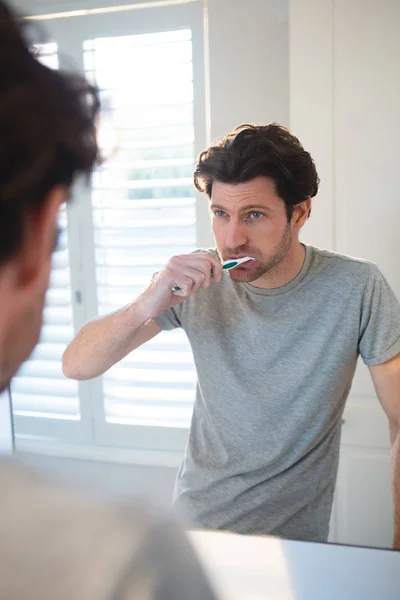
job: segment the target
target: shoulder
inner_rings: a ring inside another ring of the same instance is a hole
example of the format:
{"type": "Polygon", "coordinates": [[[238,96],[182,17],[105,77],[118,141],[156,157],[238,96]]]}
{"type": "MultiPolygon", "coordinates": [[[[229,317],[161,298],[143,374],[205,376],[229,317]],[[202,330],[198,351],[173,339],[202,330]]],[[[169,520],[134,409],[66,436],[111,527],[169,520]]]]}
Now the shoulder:
{"type": "Polygon", "coordinates": [[[312,270],[334,275],[334,276],[353,277],[355,282],[366,283],[369,279],[381,276],[381,272],[376,264],[368,260],[339,253],[328,250],[311,247],[312,255],[312,262],[311,266],[312,270]]]}
{"type": "Polygon", "coordinates": [[[14,461],[1,459],[0,464],[0,484],[3,492],[0,501],[0,525],[3,535],[3,540],[7,539],[7,552],[2,565],[4,573],[24,573],[19,582],[4,577],[0,582],[0,597],[21,597],[19,593],[9,594],[4,592],[20,585],[25,589],[34,589],[38,596],[57,595],[57,589],[50,590],[52,585],[71,590],[71,594],[76,600],[98,598],[104,589],[112,589],[116,586],[128,563],[137,579],[139,562],[142,565],[143,551],[147,548],[145,569],[147,581],[160,575],[168,553],[178,556],[186,542],[182,531],[165,509],[154,507],[149,502],[137,499],[128,503],[112,501],[55,481],[48,477],[39,475],[14,461]],[[61,573],[57,583],[52,584],[53,572],[61,573]],[[24,570],[26,564],[35,565],[34,569],[24,570]],[[96,582],[97,591],[92,589],[94,573],[96,582]]]}

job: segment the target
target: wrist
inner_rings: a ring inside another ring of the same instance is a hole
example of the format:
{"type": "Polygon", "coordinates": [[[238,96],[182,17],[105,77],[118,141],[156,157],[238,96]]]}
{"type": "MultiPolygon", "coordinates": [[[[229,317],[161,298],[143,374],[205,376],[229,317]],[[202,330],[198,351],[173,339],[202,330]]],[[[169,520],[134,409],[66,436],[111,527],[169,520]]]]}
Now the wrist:
{"type": "Polygon", "coordinates": [[[140,326],[156,316],[152,311],[151,304],[148,299],[145,295],[141,294],[134,302],[127,307],[130,322],[134,321],[140,326]]]}

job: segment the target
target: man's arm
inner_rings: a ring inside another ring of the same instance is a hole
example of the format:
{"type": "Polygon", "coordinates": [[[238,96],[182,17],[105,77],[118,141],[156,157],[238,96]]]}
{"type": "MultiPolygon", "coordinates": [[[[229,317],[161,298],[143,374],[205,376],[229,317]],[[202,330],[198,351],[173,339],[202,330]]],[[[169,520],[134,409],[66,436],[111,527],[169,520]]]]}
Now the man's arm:
{"type": "Polygon", "coordinates": [[[151,339],[162,330],[153,319],[168,309],[176,306],[195,293],[201,288],[207,288],[212,280],[220,281],[222,274],[222,264],[209,253],[192,253],[192,254],[173,257],[153,279],[149,286],[133,303],[114,313],[86,324],[68,346],[64,353],[62,361],[63,374],[67,377],[79,380],[91,379],[102,374],[138,347],[151,339]],[[174,286],[178,286],[178,291],[173,290],[174,286]]]}
{"type": "Polygon", "coordinates": [[[392,483],[394,510],[394,534],[393,547],[400,550],[400,354],[384,364],[369,367],[377,395],[384,410],[389,420],[389,427],[391,448],[392,483]]]}
{"type": "Polygon", "coordinates": [[[134,350],[157,335],[162,330],[154,320],[150,319],[142,309],[140,303],[135,302],[114,313],[88,323],[80,330],[72,342],[67,346],[62,359],[62,367],[64,375],[69,378],[77,380],[85,380],[93,378],[102,374],[134,350]]]}

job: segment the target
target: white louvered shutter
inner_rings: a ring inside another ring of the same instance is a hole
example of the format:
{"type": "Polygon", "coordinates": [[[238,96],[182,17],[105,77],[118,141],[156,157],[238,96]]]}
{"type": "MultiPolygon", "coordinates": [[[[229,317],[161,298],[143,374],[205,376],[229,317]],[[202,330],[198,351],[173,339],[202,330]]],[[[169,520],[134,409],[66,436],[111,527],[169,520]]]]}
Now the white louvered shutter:
{"type": "MultiPolygon", "coordinates": [[[[196,246],[196,214],[192,178],[194,151],[192,42],[189,29],[168,32],[94,39],[84,43],[84,63],[86,72],[100,88],[103,111],[100,137],[103,147],[115,148],[114,154],[94,176],[92,197],[98,308],[99,314],[109,313],[132,301],[148,283],[151,277],[173,254],[191,252],[196,246]]],[[[191,352],[185,333],[179,331],[163,332],[152,341],[134,352],[103,376],[104,416],[107,423],[180,427],[187,427],[191,418],[196,378],[191,352]]]]}
{"type": "MultiPolygon", "coordinates": [[[[61,368],[61,359],[63,351],[74,335],[72,310],[66,208],[62,207],[59,217],[59,222],[61,230],[58,247],[52,256],[52,269],[49,289],[47,293],[40,341],[30,358],[22,366],[12,382],[12,395],[16,434],[22,435],[37,434],[44,428],[35,429],[39,422],[40,418],[73,421],[79,420],[80,416],[78,392],[78,383],[64,378],[61,368]]],[[[37,46],[41,61],[51,68],[58,69],[57,45],[53,42],[37,46]]],[[[56,426],[53,431],[56,438],[58,431],[56,426]]]]}

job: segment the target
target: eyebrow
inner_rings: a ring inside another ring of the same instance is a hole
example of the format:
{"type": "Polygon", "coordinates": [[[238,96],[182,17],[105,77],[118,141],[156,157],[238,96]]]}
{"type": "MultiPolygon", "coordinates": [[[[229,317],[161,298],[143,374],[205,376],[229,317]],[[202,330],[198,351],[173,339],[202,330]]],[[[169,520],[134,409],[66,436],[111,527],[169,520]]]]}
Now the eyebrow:
{"type": "MultiPolygon", "coordinates": [[[[259,205],[251,205],[243,207],[240,212],[244,213],[242,212],[254,211],[256,210],[262,212],[275,212],[270,208],[265,206],[259,205]]],[[[211,202],[210,209],[218,209],[223,211],[226,212],[226,208],[218,204],[212,203],[211,202]]]]}

